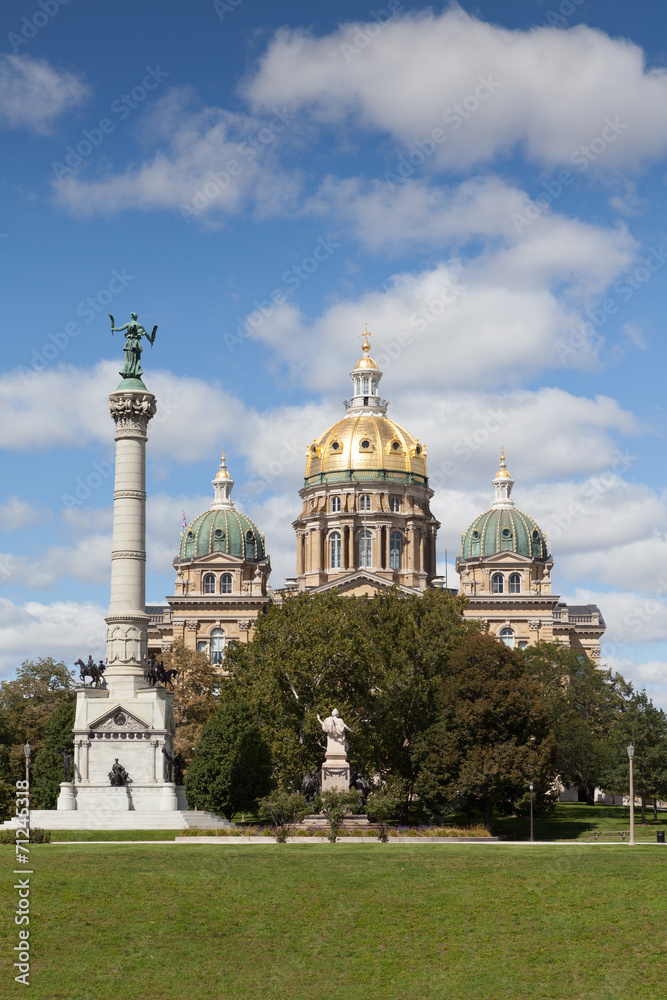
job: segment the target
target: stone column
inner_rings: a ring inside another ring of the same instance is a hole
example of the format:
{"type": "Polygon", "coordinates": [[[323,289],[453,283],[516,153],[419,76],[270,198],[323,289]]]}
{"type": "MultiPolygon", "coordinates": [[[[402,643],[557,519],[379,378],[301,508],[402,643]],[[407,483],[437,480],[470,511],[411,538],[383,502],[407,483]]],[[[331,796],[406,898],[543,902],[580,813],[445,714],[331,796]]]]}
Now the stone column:
{"type": "Polygon", "coordinates": [[[156,411],[155,398],[138,379],[125,379],[109,399],[110,411],[116,425],[116,454],[110,606],[107,618],[107,678],[142,676],[147,654],[147,628],[149,619],[145,611],[145,563],[146,559],[145,530],[145,452],[148,422],[156,411]]]}

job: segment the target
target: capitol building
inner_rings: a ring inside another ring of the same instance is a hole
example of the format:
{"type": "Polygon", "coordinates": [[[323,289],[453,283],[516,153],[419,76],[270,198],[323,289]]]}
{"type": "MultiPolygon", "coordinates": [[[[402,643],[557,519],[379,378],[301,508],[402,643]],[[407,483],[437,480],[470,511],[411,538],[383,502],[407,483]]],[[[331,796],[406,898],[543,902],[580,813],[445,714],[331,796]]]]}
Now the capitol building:
{"type": "MultiPolygon", "coordinates": [[[[177,641],[205,653],[215,663],[222,664],[226,643],[251,639],[255,619],[269,604],[282,601],[288,593],[325,591],[334,588],[343,595],[369,595],[393,586],[406,596],[444,585],[436,570],[436,539],[440,524],[429,507],[434,491],[429,487],[426,446],[387,415],[388,402],[380,396],[381,372],[370,354],[370,342],[365,335],[361,356],[350,373],[352,392],[343,417],[308,444],[300,510],[293,523],[295,534],[295,574],[280,591],[272,591],[269,582],[271,567],[264,536],[251,519],[236,508],[232,496],[233,482],[223,456],[213,484],[213,499],[209,509],[198,515],[183,531],[174,564],[176,575],[174,593],[164,606],[149,606],[149,650],[160,657],[177,641]]],[[[597,662],[605,624],[597,605],[567,606],[552,591],[553,558],[544,533],[532,518],[517,508],[511,494],[514,484],[502,452],[499,468],[492,482],[494,493],[489,509],[479,514],[462,534],[461,552],[456,561],[461,593],[468,599],[464,617],[484,622],[489,633],[509,646],[521,649],[543,639],[581,650],[597,662]]]]}

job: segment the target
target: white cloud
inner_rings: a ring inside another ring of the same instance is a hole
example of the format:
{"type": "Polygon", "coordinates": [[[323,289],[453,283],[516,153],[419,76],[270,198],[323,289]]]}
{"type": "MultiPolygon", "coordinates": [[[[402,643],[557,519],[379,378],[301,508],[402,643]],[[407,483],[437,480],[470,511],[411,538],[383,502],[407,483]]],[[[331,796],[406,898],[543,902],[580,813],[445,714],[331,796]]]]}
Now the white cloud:
{"type": "Polygon", "coordinates": [[[96,658],[103,658],[105,654],[106,625],[104,621],[105,610],[93,603],[78,603],[71,601],[62,601],[49,604],[30,602],[20,605],[0,597],[0,676],[9,679],[18,665],[25,660],[51,656],[57,660],[62,660],[71,667],[75,659],[91,654],[96,658]]]}
{"type": "Polygon", "coordinates": [[[64,113],[83,104],[91,95],[91,90],[80,78],[69,72],[55,70],[46,60],[34,58],[26,54],[0,55],[0,123],[10,128],[25,128],[36,134],[48,134],[52,129],[54,121],[64,113]]]}
{"type": "Polygon", "coordinates": [[[421,140],[427,166],[462,169],[520,149],[533,162],[551,166],[570,165],[573,152],[604,135],[593,147],[593,159],[582,159],[588,171],[638,167],[645,159],[664,152],[667,141],[667,75],[663,69],[646,69],[643,50],[625,39],[612,39],[601,31],[581,25],[565,31],[547,27],[513,31],[477,20],[455,5],[440,14],[424,11],[395,17],[378,28],[377,22],[346,24],[327,36],[317,38],[302,29],[278,31],[243,90],[257,110],[281,101],[306,110],[326,124],[352,118],[358,127],[385,132],[416,153],[421,140]],[[444,140],[426,145],[436,127],[445,135],[444,140]]]}
{"type": "Polygon", "coordinates": [[[10,496],[7,503],[0,506],[0,531],[9,532],[19,530],[28,525],[36,522],[42,515],[38,509],[31,503],[23,500],[16,496],[10,496]]]}
{"type": "Polygon", "coordinates": [[[237,213],[248,203],[254,204],[259,214],[273,214],[292,202],[299,188],[298,173],[284,173],[276,164],[273,147],[288,124],[275,115],[267,119],[253,119],[215,107],[193,110],[193,93],[190,88],[173,88],[147,113],[142,130],[143,140],[150,139],[151,149],[156,150],[150,159],[128,166],[124,172],[89,181],[79,174],[68,175],[53,183],[56,203],[77,215],[111,214],[123,210],[179,209],[186,222],[237,213]]]}

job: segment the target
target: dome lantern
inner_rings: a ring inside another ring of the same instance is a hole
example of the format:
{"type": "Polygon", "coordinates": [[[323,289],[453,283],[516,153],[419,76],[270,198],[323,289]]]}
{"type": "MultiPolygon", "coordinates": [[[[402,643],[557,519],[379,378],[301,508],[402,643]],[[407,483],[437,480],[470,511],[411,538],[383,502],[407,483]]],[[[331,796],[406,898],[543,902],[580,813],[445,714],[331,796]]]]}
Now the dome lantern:
{"type": "Polygon", "coordinates": [[[501,447],[500,466],[493,481],[495,497],[492,507],[497,509],[500,508],[514,508],[515,504],[511,497],[512,488],[514,483],[506,466],[506,461],[504,451],[501,447]]]}
{"type": "Polygon", "coordinates": [[[369,337],[373,335],[366,329],[359,336],[363,337],[362,349],[363,355],[356,363],[354,368],[350,373],[353,385],[353,391],[352,398],[345,403],[347,412],[372,412],[382,414],[386,413],[387,403],[379,397],[379,383],[383,373],[379,370],[376,362],[370,356],[370,348],[369,337]]]}
{"type": "Polygon", "coordinates": [[[231,509],[235,506],[231,498],[231,494],[234,483],[227,469],[226,462],[225,452],[223,447],[220,465],[220,469],[212,482],[214,489],[214,500],[211,506],[212,509],[231,509]]]}

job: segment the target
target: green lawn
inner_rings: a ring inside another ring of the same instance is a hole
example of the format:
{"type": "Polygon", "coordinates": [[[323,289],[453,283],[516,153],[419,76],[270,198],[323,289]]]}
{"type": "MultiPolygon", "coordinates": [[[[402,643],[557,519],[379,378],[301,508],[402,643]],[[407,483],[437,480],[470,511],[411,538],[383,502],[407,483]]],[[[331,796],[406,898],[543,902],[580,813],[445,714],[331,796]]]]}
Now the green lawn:
{"type": "MultiPolygon", "coordinates": [[[[317,998],[408,1000],[654,1000],[667,967],[664,890],[667,848],[614,846],[439,845],[435,846],[293,845],[250,847],[157,844],[79,847],[44,845],[31,847],[33,922],[31,926],[33,1000],[265,1000],[313,1000],[317,998]]],[[[22,987],[12,982],[13,925],[4,920],[0,996],[23,996],[22,987]]],[[[11,916],[13,851],[2,850],[4,915],[11,916]]]]}
{"type": "MultiPolygon", "coordinates": [[[[594,840],[595,831],[601,833],[605,842],[620,841],[620,831],[624,831],[628,837],[630,824],[628,807],[596,805],[590,806],[580,803],[559,803],[550,817],[534,817],[535,840],[594,840]]],[[[659,811],[657,824],[653,823],[653,809],[647,810],[647,825],[640,825],[640,810],[635,809],[635,839],[639,842],[656,843],[656,830],[667,831],[667,812],[659,811]]],[[[495,825],[497,834],[513,840],[529,840],[530,826],[529,816],[519,817],[498,818],[495,825]]]]}

